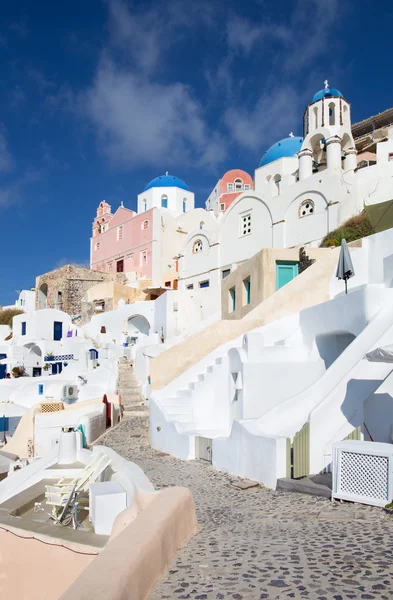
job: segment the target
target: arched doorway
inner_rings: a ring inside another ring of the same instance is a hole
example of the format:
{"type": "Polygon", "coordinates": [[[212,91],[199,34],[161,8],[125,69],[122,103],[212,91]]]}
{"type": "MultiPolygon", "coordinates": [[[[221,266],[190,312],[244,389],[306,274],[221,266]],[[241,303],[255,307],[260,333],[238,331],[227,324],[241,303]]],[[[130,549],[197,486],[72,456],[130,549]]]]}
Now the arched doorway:
{"type": "Polygon", "coordinates": [[[127,343],[135,344],[142,339],[148,336],[150,329],[150,325],[148,321],[144,316],[140,315],[134,315],[127,320],[127,343]]]}
{"type": "Polygon", "coordinates": [[[24,365],[30,375],[34,377],[42,375],[42,350],[37,344],[33,343],[25,344],[25,347],[28,351],[24,359],[24,365]]]}
{"type": "Polygon", "coordinates": [[[39,309],[43,309],[47,308],[47,300],[48,288],[47,284],[43,283],[39,288],[38,293],[38,307],[39,309]]]}

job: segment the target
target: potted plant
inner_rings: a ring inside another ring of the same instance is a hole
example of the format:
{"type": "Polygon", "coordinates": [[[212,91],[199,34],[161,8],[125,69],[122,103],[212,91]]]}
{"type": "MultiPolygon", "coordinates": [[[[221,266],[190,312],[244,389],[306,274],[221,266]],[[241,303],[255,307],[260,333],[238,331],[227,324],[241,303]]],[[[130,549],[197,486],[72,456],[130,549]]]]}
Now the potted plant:
{"type": "Polygon", "coordinates": [[[45,371],[48,371],[49,367],[49,364],[47,363],[45,363],[43,367],[44,372],[45,371]]]}
{"type": "Polygon", "coordinates": [[[24,377],[22,376],[24,376],[26,372],[24,366],[17,366],[12,369],[12,374],[14,378],[24,377]]]}

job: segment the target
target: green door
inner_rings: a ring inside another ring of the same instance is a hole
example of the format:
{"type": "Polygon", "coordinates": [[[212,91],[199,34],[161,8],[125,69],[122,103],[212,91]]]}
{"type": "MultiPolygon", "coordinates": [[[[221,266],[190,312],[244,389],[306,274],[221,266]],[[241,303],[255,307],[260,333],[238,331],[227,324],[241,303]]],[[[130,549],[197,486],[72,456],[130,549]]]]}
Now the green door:
{"type": "Polygon", "coordinates": [[[298,266],[299,266],[297,262],[292,262],[276,261],[276,291],[291,281],[295,277],[298,275],[298,266]]]}

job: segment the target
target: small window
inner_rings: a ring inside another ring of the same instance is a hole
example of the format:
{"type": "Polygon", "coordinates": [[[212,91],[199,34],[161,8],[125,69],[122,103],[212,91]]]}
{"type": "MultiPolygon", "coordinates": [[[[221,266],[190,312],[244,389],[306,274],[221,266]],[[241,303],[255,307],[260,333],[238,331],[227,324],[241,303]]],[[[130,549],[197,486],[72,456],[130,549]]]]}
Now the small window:
{"type": "Polygon", "coordinates": [[[171,286],[171,281],[167,281],[166,283],[165,281],[165,287],[166,287],[170,288],[171,286]]]}
{"type": "Polygon", "coordinates": [[[119,225],[117,229],[117,239],[118,241],[122,239],[123,239],[123,225],[119,225]]]}
{"type": "Polygon", "coordinates": [[[100,242],[97,242],[95,245],[95,250],[99,250],[100,248],[100,242]]]}
{"type": "Polygon", "coordinates": [[[146,211],[147,209],[147,202],[145,198],[143,201],[143,211],[146,211]]]}
{"type": "Polygon", "coordinates": [[[299,208],[299,215],[298,213],[299,218],[301,218],[312,215],[314,212],[314,202],[311,200],[306,200],[301,203],[301,204],[299,208]]]}
{"type": "Polygon", "coordinates": [[[225,211],[225,203],[221,203],[220,206],[220,211],[223,212],[225,211]]]}
{"type": "Polygon", "coordinates": [[[229,308],[230,312],[234,312],[236,308],[236,291],[235,287],[234,287],[229,290],[229,299],[230,303],[229,308]]]}
{"type": "Polygon", "coordinates": [[[247,213],[247,214],[241,216],[241,229],[240,234],[241,236],[245,236],[251,234],[251,213],[247,213]]]}
{"type": "Polygon", "coordinates": [[[199,288],[208,288],[209,286],[209,280],[204,280],[206,281],[199,282],[199,288]]]}
{"type": "Polygon", "coordinates": [[[193,254],[201,252],[203,249],[203,245],[202,240],[199,239],[195,241],[193,245],[193,254]]]}
{"type": "Polygon", "coordinates": [[[251,292],[250,277],[249,277],[243,281],[243,290],[244,294],[243,305],[249,305],[251,300],[251,292]]]}
{"type": "Polygon", "coordinates": [[[144,220],[142,224],[142,229],[144,230],[148,229],[149,225],[149,221],[148,220],[144,220]]]}
{"type": "Polygon", "coordinates": [[[21,325],[21,335],[26,335],[26,322],[22,322],[21,325]]]}
{"type": "Polygon", "coordinates": [[[187,203],[186,199],[183,199],[183,213],[185,213],[187,209],[187,203]]]}
{"type": "Polygon", "coordinates": [[[226,269],[222,271],[222,279],[226,278],[231,272],[231,270],[230,269],[226,269]]]}
{"type": "Polygon", "coordinates": [[[391,161],[393,161],[393,153],[389,153],[388,155],[388,159],[389,163],[391,161]]]}
{"type": "Polygon", "coordinates": [[[140,253],[140,266],[146,266],[147,264],[147,250],[145,250],[140,253]]]}
{"type": "Polygon", "coordinates": [[[235,182],[235,190],[237,191],[241,191],[243,188],[243,183],[241,179],[240,178],[236,178],[234,184],[235,182]]]}
{"type": "Polygon", "coordinates": [[[233,192],[234,188],[234,184],[232,183],[228,183],[227,186],[227,190],[231,192],[233,192]]]}
{"type": "Polygon", "coordinates": [[[250,190],[250,184],[244,184],[244,190],[250,190]]]}
{"type": "Polygon", "coordinates": [[[162,196],[161,201],[161,207],[164,208],[168,208],[168,200],[167,196],[162,196]]]}
{"type": "Polygon", "coordinates": [[[38,384],[38,395],[43,395],[44,391],[44,385],[42,384],[38,384]]]}
{"type": "Polygon", "coordinates": [[[120,273],[124,272],[124,261],[123,259],[116,262],[116,272],[120,273]]]}
{"type": "Polygon", "coordinates": [[[190,284],[186,286],[187,291],[188,290],[192,290],[194,289],[194,285],[192,284],[190,284]]]}

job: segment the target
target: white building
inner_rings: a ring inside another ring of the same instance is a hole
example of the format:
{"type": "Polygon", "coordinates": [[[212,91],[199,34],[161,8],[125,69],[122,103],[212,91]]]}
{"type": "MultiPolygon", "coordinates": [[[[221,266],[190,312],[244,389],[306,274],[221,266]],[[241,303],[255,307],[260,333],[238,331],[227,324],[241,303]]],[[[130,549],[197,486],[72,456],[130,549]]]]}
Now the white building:
{"type": "Polygon", "coordinates": [[[16,301],[14,305],[3,306],[2,308],[3,310],[10,309],[17,309],[22,310],[26,313],[34,312],[35,308],[35,289],[31,290],[21,290],[16,301]]]}
{"type": "MultiPolygon", "coordinates": [[[[325,88],[315,94],[303,117],[303,137],[290,136],[277,142],[265,152],[255,172],[255,191],[245,191],[235,199],[221,216],[216,227],[203,232],[193,231],[188,233],[179,260],[179,289],[187,289],[200,286],[214,288],[214,295],[219,287],[221,279],[243,262],[263,248],[288,248],[302,246],[318,246],[325,235],[340,225],[348,218],[361,212],[372,196],[378,202],[391,199],[390,183],[393,172],[393,162],[389,158],[393,153],[393,137],[376,144],[375,160],[363,160],[365,156],[361,150],[359,169],[357,161],[357,152],[351,130],[351,106],[337,89],[330,88],[325,81],[325,88]]],[[[208,204],[212,206],[213,198],[209,195],[208,204]]]]}
{"type": "Polygon", "coordinates": [[[391,442],[393,418],[393,386],[392,365],[381,363],[369,363],[365,358],[366,353],[378,347],[391,344],[393,337],[393,252],[393,229],[363,239],[361,248],[355,248],[351,253],[356,274],[349,282],[349,295],[343,294],[343,282],[336,281],[335,272],[331,273],[330,300],[266,325],[223,345],[184,372],[165,387],[153,393],[150,400],[151,417],[150,438],[153,447],[184,459],[192,459],[202,455],[204,446],[212,449],[211,461],[216,468],[261,482],[275,489],[277,479],[287,476],[291,471],[289,447],[293,447],[294,456],[304,451],[304,470],[295,477],[330,469],[332,458],[332,444],[349,436],[353,439],[369,439],[370,434],[375,441],[391,442]]]}

